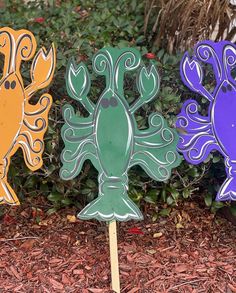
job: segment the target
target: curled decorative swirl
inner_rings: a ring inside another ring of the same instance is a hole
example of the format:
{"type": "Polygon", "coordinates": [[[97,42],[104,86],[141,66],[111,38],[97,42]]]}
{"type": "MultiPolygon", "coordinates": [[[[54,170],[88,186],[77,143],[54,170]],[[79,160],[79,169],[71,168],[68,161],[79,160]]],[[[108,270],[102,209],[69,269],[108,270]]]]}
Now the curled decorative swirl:
{"type": "Polygon", "coordinates": [[[158,149],[165,147],[170,144],[174,141],[174,134],[171,130],[166,127],[165,126],[165,122],[163,118],[163,117],[158,114],[154,114],[151,119],[149,119],[150,128],[141,132],[141,133],[135,136],[135,144],[138,146],[149,148],[158,149]],[[159,134],[160,138],[161,139],[157,139],[159,134]]]}
{"type": "Polygon", "coordinates": [[[210,141],[210,139],[203,144],[202,144],[200,148],[199,147],[195,147],[195,145],[197,142],[193,145],[191,147],[187,153],[188,158],[192,160],[193,161],[198,162],[208,154],[208,148],[211,147],[213,148],[215,141],[215,140],[213,137],[210,141]]]}
{"type": "Polygon", "coordinates": [[[94,145],[92,144],[94,143],[92,139],[88,139],[84,141],[83,141],[77,146],[76,150],[64,150],[63,155],[62,157],[65,162],[71,162],[78,158],[84,150],[84,147],[88,146],[90,144],[94,145]]]}
{"type": "Polygon", "coordinates": [[[162,176],[162,180],[167,180],[170,176],[170,171],[168,167],[170,166],[176,161],[177,157],[176,153],[172,151],[168,151],[165,155],[165,164],[160,164],[162,165],[158,166],[158,173],[159,171],[161,178],[162,176]]]}
{"type": "Polygon", "coordinates": [[[14,67],[15,65],[15,70],[18,70],[21,62],[21,60],[28,60],[34,55],[36,48],[36,44],[34,36],[30,33],[25,34],[25,33],[21,35],[20,35],[16,43],[15,58],[16,61],[14,67]]]}
{"type": "Polygon", "coordinates": [[[97,159],[96,155],[90,152],[85,151],[83,152],[82,152],[80,156],[76,159],[75,165],[73,169],[74,170],[69,170],[65,168],[61,168],[60,175],[60,177],[64,179],[64,180],[68,180],[72,179],[77,176],[78,172],[80,171],[85,160],[89,157],[94,157],[95,161],[97,159]]]}
{"type": "Polygon", "coordinates": [[[35,167],[41,162],[41,155],[44,148],[44,142],[39,139],[37,139],[33,141],[31,134],[29,132],[25,132],[25,133],[20,134],[18,138],[19,143],[21,146],[25,155],[26,159],[27,162],[30,166],[35,167]],[[33,157],[32,155],[33,153],[33,157]]]}
{"type": "Polygon", "coordinates": [[[188,125],[189,123],[187,118],[183,116],[179,116],[177,121],[178,123],[178,127],[184,128],[188,127],[188,125]]]}
{"type": "Polygon", "coordinates": [[[200,130],[205,130],[209,128],[211,124],[209,118],[198,115],[198,105],[196,101],[191,101],[185,106],[184,111],[184,115],[179,116],[177,121],[178,127],[186,128],[189,127],[200,130]]]}
{"type": "Polygon", "coordinates": [[[176,152],[172,151],[168,151],[165,156],[166,160],[167,161],[169,165],[171,165],[176,161],[177,157],[177,156],[176,152]]]}
{"type": "Polygon", "coordinates": [[[37,104],[33,106],[34,111],[33,112],[29,112],[25,111],[25,115],[28,116],[37,116],[41,114],[47,110],[48,110],[48,108],[51,103],[51,101],[49,97],[45,95],[45,96],[40,97],[40,98],[37,104]]]}
{"type": "Polygon", "coordinates": [[[213,135],[206,132],[202,132],[198,133],[198,131],[196,134],[191,137],[192,138],[186,141],[184,138],[185,137],[180,137],[182,144],[182,146],[179,146],[179,149],[181,149],[181,151],[185,151],[189,150],[197,144],[199,140],[201,140],[205,138],[212,139],[214,139],[214,137],[213,135]]]}
{"type": "Polygon", "coordinates": [[[226,74],[227,74],[228,78],[230,78],[230,73],[232,69],[236,66],[236,48],[232,45],[227,45],[224,47],[223,54],[223,62],[226,74]]]}
{"type": "Polygon", "coordinates": [[[96,73],[101,75],[106,74],[112,75],[113,63],[112,58],[109,52],[107,51],[103,51],[96,54],[93,60],[93,68],[96,73]]]}
{"type": "Polygon", "coordinates": [[[33,140],[31,134],[28,132],[23,132],[25,133],[21,133],[18,138],[20,143],[22,142],[21,139],[23,139],[23,142],[26,142],[27,146],[30,150],[32,153],[37,154],[41,153],[43,151],[44,145],[43,141],[39,139],[33,140]]]}
{"type": "Polygon", "coordinates": [[[12,68],[11,67],[12,57],[13,41],[10,33],[6,31],[1,31],[0,29],[0,53],[2,53],[5,57],[3,75],[4,77],[10,72],[12,68]]]}
{"type": "Polygon", "coordinates": [[[149,120],[149,124],[151,127],[155,127],[155,131],[161,131],[162,127],[163,129],[164,123],[164,118],[160,115],[156,113],[152,115],[151,115],[149,120]]]}
{"type": "Polygon", "coordinates": [[[137,51],[137,54],[132,53],[134,52],[129,51],[125,51],[124,53],[120,55],[120,56],[117,60],[115,64],[114,71],[116,74],[117,69],[122,66],[123,68],[124,66],[125,70],[131,70],[135,69],[139,66],[140,62],[140,57],[137,51]]]}
{"type": "Polygon", "coordinates": [[[219,78],[218,79],[222,80],[223,76],[222,68],[220,62],[220,61],[214,49],[208,44],[201,44],[197,46],[196,51],[197,58],[204,62],[212,64],[215,72],[215,76],[219,78]]]}
{"type": "Polygon", "coordinates": [[[161,178],[162,176],[162,180],[166,180],[168,179],[170,175],[170,171],[164,166],[159,166],[158,169],[158,173],[159,171],[161,178]]]}
{"type": "Polygon", "coordinates": [[[144,138],[153,136],[158,134],[159,133],[160,133],[164,126],[165,121],[164,120],[162,116],[156,113],[155,113],[149,116],[149,123],[150,127],[148,129],[142,130],[142,132],[138,134],[139,135],[134,137],[144,138]]]}
{"type": "Polygon", "coordinates": [[[124,53],[120,55],[120,56],[117,60],[114,67],[114,84],[117,92],[118,90],[118,85],[119,79],[123,78],[119,69],[122,68],[124,68],[126,72],[127,71],[136,69],[139,66],[140,62],[140,57],[137,51],[137,54],[132,53],[134,52],[129,51],[125,51],[124,53]]]}
{"type": "Polygon", "coordinates": [[[78,143],[90,137],[92,133],[91,133],[84,135],[79,135],[79,136],[75,134],[75,132],[73,128],[68,128],[64,131],[63,136],[63,137],[67,142],[74,143],[78,143]]]}
{"type": "Polygon", "coordinates": [[[27,119],[25,119],[23,120],[23,124],[30,130],[34,132],[40,132],[46,128],[47,124],[44,118],[40,117],[36,119],[32,122],[34,123],[33,125],[29,123],[27,119]]]}
{"type": "Polygon", "coordinates": [[[92,128],[93,126],[93,122],[91,121],[86,121],[86,118],[83,117],[83,118],[76,117],[76,120],[78,121],[72,121],[72,120],[75,115],[75,114],[74,110],[72,106],[66,106],[63,111],[63,117],[67,125],[72,128],[77,129],[92,128]]]}
{"type": "MultiPolygon", "coordinates": [[[[170,129],[166,128],[164,128],[161,133],[161,137],[163,140],[163,141],[168,143],[168,144],[173,142],[174,140],[174,134],[170,129]]],[[[166,143],[165,145],[167,145],[166,143]]]]}

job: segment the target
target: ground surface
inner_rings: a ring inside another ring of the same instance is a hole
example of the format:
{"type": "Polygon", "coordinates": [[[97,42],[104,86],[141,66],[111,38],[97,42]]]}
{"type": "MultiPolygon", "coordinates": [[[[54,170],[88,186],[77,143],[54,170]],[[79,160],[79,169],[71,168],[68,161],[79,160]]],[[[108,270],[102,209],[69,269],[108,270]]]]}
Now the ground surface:
{"type": "MultiPolygon", "coordinates": [[[[132,222],[119,224],[119,251],[120,271],[122,292],[129,293],[162,292],[190,292],[201,293],[211,292],[236,293],[236,230],[234,226],[225,220],[214,216],[207,210],[201,209],[194,203],[186,203],[172,210],[169,218],[160,218],[155,222],[151,222],[151,218],[148,214],[144,222],[132,222]]],[[[5,215],[0,221],[0,292],[38,292],[56,292],[101,293],[110,292],[110,277],[109,254],[107,226],[103,223],[74,220],[75,209],[66,209],[49,216],[38,209],[38,213],[26,203],[16,208],[5,207],[5,215]]],[[[42,204],[41,209],[45,210],[42,204]]]]}

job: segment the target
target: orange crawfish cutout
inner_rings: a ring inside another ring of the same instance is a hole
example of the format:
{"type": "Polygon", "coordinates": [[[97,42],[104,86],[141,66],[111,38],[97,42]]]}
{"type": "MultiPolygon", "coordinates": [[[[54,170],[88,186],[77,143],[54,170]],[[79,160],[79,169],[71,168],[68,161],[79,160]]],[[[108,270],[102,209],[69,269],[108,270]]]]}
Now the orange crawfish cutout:
{"type": "Polygon", "coordinates": [[[0,53],[4,55],[4,62],[3,75],[0,81],[0,204],[7,203],[7,204],[18,205],[19,201],[15,193],[7,181],[7,175],[10,163],[10,158],[20,147],[23,152],[24,160],[28,168],[33,171],[39,169],[42,165],[42,155],[44,148],[43,138],[48,125],[48,113],[52,103],[52,97],[48,94],[42,94],[37,103],[32,106],[29,102],[32,96],[40,89],[47,87],[51,81],[54,73],[56,61],[55,60],[55,51],[53,43],[48,53],[44,47],[38,51],[33,60],[31,67],[31,83],[25,87],[23,81],[20,70],[21,61],[28,61],[34,56],[37,44],[35,38],[32,33],[26,30],[20,30],[16,31],[10,28],[5,27],[0,29],[0,53]]]}

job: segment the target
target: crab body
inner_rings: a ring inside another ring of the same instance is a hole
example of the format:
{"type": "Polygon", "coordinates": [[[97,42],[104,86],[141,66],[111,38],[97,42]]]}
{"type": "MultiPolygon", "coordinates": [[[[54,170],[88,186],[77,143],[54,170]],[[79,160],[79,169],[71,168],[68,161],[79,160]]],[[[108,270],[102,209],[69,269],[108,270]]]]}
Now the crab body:
{"type": "Polygon", "coordinates": [[[129,112],[127,103],[121,99],[114,93],[108,92],[103,95],[98,104],[95,110],[94,125],[94,132],[97,131],[96,141],[95,142],[97,146],[97,155],[100,163],[107,177],[121,177],[125,172],[129,163],[133,146],[133,119],[129,112]],[[115,152],[116,156],[113,156],[115,152]]]}
{"type": "Polygon", "coordinates": [[[68,180],[76,177],[80,172],[85,160],[89,159],[98,171],[99,192],[98,197],[86,206],[79,214],[79,218],[84,219],[93,218],[104,221],[109,221],[113,220],[126,221],[130,219],[142,219],[142,215],[139,209],[128,197],[128,170],[135,165],[140,165],[153,179],[161,181],[169,178],[171,169],[180,163],[180,158],[176,150],[176,146],[178,138],[176,132],[168,127],[162,116],[156,113],[151,114],[149,118],[149,127],[143,130],[139,130],[133,113],[146,102],[150,101],[156,96],[159,86],[159,79],[157,71],[153,65],[148,69],[144,66],[140,67],[140,55],[137,50],[125,48],[120,50],[113,48],[104,48],[95,55],[93,61],[93,69],[97,74],[106,76],[106,86],[96,105],[87,98],[90,87],[89,73],[83,62],[77,66],[73,60],[68,64],[66,81],[68,94],[74,99],[80,102],[88,112],[89,116],[85,118],[77,116],[70,105],[64,106],[63,115],[66,123],[62,128],[62,135],[65,145],[61,158],[63,164],[60,175],[63,179],[68,180]],[[124,97],[123,85],[124,73],[139,68],[139,75],[137,81],[137,86],[141,97],[130,106],[124,97]]]}
{"type": "Polygon", "coordinates": [[[236,117],[235,112],[231,110],[236,108],[236,90],[233,84],[229,83],[230,82],[225,81],[220,87],[213,102],[212,111],[212,116],[211,121],[213,121],[212,125],[214,134],[218,142],[222,152],[227,156],[231,158],[231,160],[236,160],[236,148],[232,142],[232,138],[236,136],[236,117]]]}
{"type": "Polygon", "coordinates": [[[0,53],[4,55],[5,59],[4,61],[3,76],[0,82],[0,137],[1,141],[0,154],[0,204],[6,203],[14,205],[19,204],[19,200],[7,181],[7,175],[10,163],[11,156],[16,152],[19,147],[22,149],[25,161],[29,169],[33,171],[41,167],[42,163],[43,141],[43,137],[47,127],[47,119],[48,111],[52,102],[51,96],[47,94],[43,95],[35,105],[30,105],[29,100],[38,89],[46,87],[51,81],[55,67],[55,54],[53,46],[47,55],[44,48],[40,49],[34,58],[31,69],[31,75],[32,83],[26,87],[24,86],[20,71],[20,67],[21,61],[26,61],[32,58],[36,49],[36,42],[34,37],[29,31],[23,30],[15,31],[9,28],[2,28],[0,31],[0,53]]]}
{"type": "Polygon", "coordinates": [[[0,86],[0,113],[7,113],[7,115],[2,115],[0,119],[0,137],[4,138],[5,143],[1,145],[0,152],[0,160],[2,161],[3,159],[15,143],[21,127],[23,119],[25,98],[23,89],[22,85],[22,81],[20,81],[17,75],[13,73],[3,80],[0,86]],[[17,91],[17,95],[11,94],[17,91]],[[9,126],[9,121],[11,122],[9,126]]]}
{"type": "Polygon", "coordinates": [[[182,152],[187,161],[197,164],[205,160],[211,151],[217,150],[224,156],[227,178],[218,192],[216,200],[236,200],[236,149],[233,142],[236,135],[236,84],[231,74],[232,69],[236,66],[236,46],[230,42],[224,41],[216,43],[208,41],[198,43],[195,49],[195,54],[191,60],[186,52],[182,60],[180,69],[183,82],[192,90],[204,96],[209,102],[208,116],[201,116],[198,112],[198,103],[194,100],[189,100],[185,102],[177,121],[177,127],[184,129],[184,132],[180,134],[180,141],[177,148],[182,152]],[[203,78],[203,72],[200,61],[211,65],[213,69],[216,81],[216,85],[214,90],[211,94],[202,84],[203,78]]]}

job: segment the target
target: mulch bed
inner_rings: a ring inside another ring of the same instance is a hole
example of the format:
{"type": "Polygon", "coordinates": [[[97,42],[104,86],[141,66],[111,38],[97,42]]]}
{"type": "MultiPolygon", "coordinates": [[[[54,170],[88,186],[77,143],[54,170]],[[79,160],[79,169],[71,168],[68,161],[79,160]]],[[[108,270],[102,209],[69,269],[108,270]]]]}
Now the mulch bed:
{"type": "MultiPolygon", "coordinates": [[[[173,209],[169,217],[159,219],[154,223],[150,215],[146,215],[144,222],[128,222],[119,224],[119,236],[118,240],[121,284],[122,292],[128,293],[143,292],[157,293],[188,292],[200,293],[213,292],[232,293],[236,292],[236,235],[235,227],[226,220],[215,216],[206,209],[200,207],[195,203],[187,202],[173,209]]],[[[33,209],[28,202],[18,207],[5,207],[5,214],[0,221],[0,292],[38,292],[56,292],[101,293],[110,292],[110,270],[107,224],[94,221],[86,221],[74,220],[75,209],[67,208],[49,216],[45,213],[43,208],[36,210],[37,203],[33,209]]]]}

